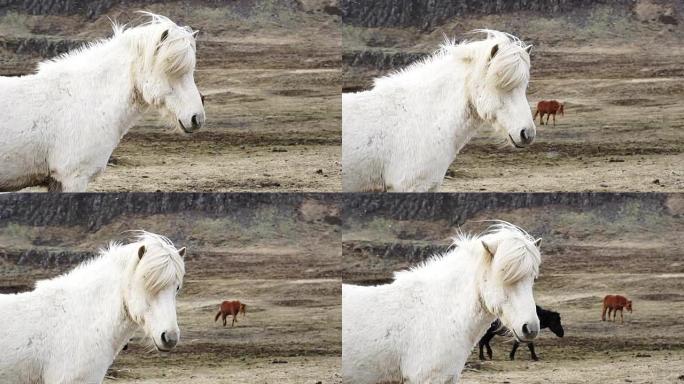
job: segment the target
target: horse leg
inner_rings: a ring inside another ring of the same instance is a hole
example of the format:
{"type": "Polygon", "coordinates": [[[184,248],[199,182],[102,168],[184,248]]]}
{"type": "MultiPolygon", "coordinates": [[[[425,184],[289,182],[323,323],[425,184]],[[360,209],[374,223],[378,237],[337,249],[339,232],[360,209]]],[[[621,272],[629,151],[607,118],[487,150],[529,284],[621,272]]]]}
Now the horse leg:
{"type": "Polygon", "coordinates": [[[232,323],[231,327],[234,327],[234,325],[236,321],[235,315],[233,315],[232,323]]]}
{"type": "Polygon", "coordinates": [[[604,321],[606,320],[606,316],[605,316],[608,309],[608,308],[604,303],[602,311],[601,320],[604,321]]]}
{"type": "Polygon", "coordinates": [[[538,361],[539,359],[535,352],[534,345],[531,341],[529,344],[528,342],[528,347],[530,351],[532,359],[535,361],[538,361]]]}
{"type": "Polygon", "coordinates": [[[548,125],[549,119],[551,115],[551,113],[548,113],[547,116],[546,120],[546,124],[544,125],[548,125]]]}
{"type": "Polygon", "coordinates": [[[494,359],[493,358],[492,350],[488,341],[485,345],[487,352],[487,354],[490,360],[494,359]]]}
{"type": "Polygon", "coordinates": [[[621,324],[624,324],[623,311],[623,309],[620,309],[621,320],[621,324]]]}
{"type": "Polygon", "coordinates": [[[553,125],[554,129],[556,125],[556,118],[555,120],[556,115],[554,112],[553,117],[553,125]]]}
{"type": "Polygon", "coordinates": [[[58,181],[62,186],[61,192],[85,192],[87,188],[87,185],[89,181],[89,178],[84,176],[73,177],[69,176],[70,177],[65,177],[58,181]]]}
{"type": "Polygon", "coordinates": [[[509,355],[510,360],[514,360],[515,355],[516,351],[519,346],[519,342],[518,341],[514,341],[513,347],[509,355]]]}
{"type": "Polygon", "coordinates": [[[540,114],[540,125],[544,125],[543,123],[543,119],[544,113],[543,110],[540,114]]]}
{"type": "Polygon", "coordinates": [[[224,327],[227,326],[227,321],[226,319],[228,314],[227,313],[223,313],[222,315],[223,325],[224,327]]]}
{"type": "Polygon", "coordinates": [[[482,361],[486,360],[483,352],[484,346],[485,344],[481,341],[480,340],[479,347],[479,359],[482,361]]]}

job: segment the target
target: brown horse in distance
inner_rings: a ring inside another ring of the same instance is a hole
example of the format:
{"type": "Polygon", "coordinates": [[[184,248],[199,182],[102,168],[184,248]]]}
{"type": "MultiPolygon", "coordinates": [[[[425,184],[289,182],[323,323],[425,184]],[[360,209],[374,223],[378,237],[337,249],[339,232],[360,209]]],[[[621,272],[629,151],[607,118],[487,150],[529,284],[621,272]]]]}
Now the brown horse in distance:
{"type": "Polygon", "coordinates": [[[603,301],[602,321],[606,321],[606,311],[608,311],[608,320],[610,320],[611,312],[613,313],[613,321],[615,321],[615,318],[618,311],[620,311],[621,319],[621,323],[624,323],[623,314],[623,308],[628,310],[632,314],[632,301],[627,299],[623,296],[617,295],[606,295],[603,301]]]}
{"type": "Polygon", "coordinates": [[[540,117],[540,125],[544,125],[543,118],[546,113],[547,116],[546,121],[546,125],[548,125],[549,116],[553,115],[553,125],[555,128],[556,120],[556,113],[560,113],[560,115],[564,115],[564,104],[554,100],[546,101],[548,100],[541,100],[537,105],[537,109],[533,119],[537,119],[536,118],[538,114],[540,117]]]}
{"type": "Polygon", "coordinates": [[[231,326],[234,326],[235,322],[237,322],[237,314],[242,313],[244,318],[246,314],[246,305],[242,303],[238,300],[235,301],[224,301],[220,304],[218,312],[215,317],[215,323],[221,316],[222,318],[224,328],[227,324],[226,317],[230,315],[233,317],[231,326]]]}

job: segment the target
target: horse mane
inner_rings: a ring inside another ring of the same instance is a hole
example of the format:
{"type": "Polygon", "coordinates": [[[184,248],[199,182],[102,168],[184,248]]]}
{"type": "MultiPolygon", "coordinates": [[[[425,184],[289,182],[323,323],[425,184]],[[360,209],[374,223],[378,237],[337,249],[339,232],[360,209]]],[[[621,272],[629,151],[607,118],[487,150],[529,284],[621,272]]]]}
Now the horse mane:
{"type": "Polygon", "coordinates": [[[170,75],[176,75],[193,70],[196,64],[196,47],[195,36],[198,32],[186,26],[180,27],[167,17],[149,12],[138,11],[150,19],[136,26],[131,26],[112,21],[113,36],[87,43],[79,47],[42,62],[38,64],[37,73],[41,73],[62,67],[65,62],[75,60],[86,54],[98,51],[113,42],[128,40],[136,52],[144,67],[151,65],[159,65],[159,70],[170,75]],[[167,34],[165,38],[161,38],[163,33],[167,34]]]}
{"type": "Polygon", "coordinates": [[[144,231],[137,231],[138,233],[136,244],[145,245],[145,251],[136,268],[135,273],[143,279],[147,291],[153,296],[169,285],[177,283],[181,285],[185,272],[184,263],[178,251],[170,240],[164,236],[144,231]]]}
{"type": "Polygon", "coordinates": [[[539,272],[539,266],[541,263],[541,255],[538,248],[535,245],[535,239],[523,229],[505,221],[496,221],[496,224],[492,225],[479,236],[480,239],[485,238],[514,238],[522,240],[518,247],[506,249],[497,249],[493,259],[494,269],[500,271],[503,283],[512,284],[527,276],[531,275],[537,279],[539,272]]]}
{"type": "Polygon", "coordinates": [[[491,225],[484,231],[476,235],[465,233],[459,230],[457,234],[453,239],[452,245],[444,252],[435,254],[418,264],[406,270],[394,272],[395,281],[411,279],[417,274],[439,274],[448,273],[448,268],[444,268],[444,264],[454,260],[458,260],[475,254],[477,262],[482,264],[491,262],[486,258],[481,256],[483,251],[482,239],[489,237],[514,238],[522,240],[520,246],[512,249],[497,249],[496,254],[492,261],[494,269],[499,271],[503,282],[507,284],[513,284],[525,277],[532,275],[535,279],[538,275],[541,258],[540,252],[534,244],[535,239],[521,228],[507,222],[495,220],[495,224],[491,225]]]}
{"type": "Polygon", "coordinates": [[[374,88],[393,84],[396,79],[423,68],[435,62],[448,56],[453,56],[464,62],[473,63],[471,62],[486,63],[491,55],[491,47],[497,43],[499,49],[487,66],[485,79],[503,90],[510,90],[529,82],[530,57],[526,51],[530,46],[511,34],[499,31],[487,29],[478,29],[470,32],[470,34],[483,33],[487,36],[481,40],[471,40],[465,39],[460,42],[445,36],[444,41],[434,53],[416,61],[401,69],[395,70],[387,75],[374,79],[374,88]]]}
{"type": "Polygon", "coordinates": [[[122,270],[127,271],[134,268],[133,272],[143,279],[146,290],[152,295],[159,293],[162,289],[173,283],[181,283],[185,272],[184,263],[177,250],[167,237],[144,231],[135,231],[137,235],[132,243],[125,245],[120,241],[111,241],[108,246],[99,250],[98,255],[80,264],[73,269],[55,278],[36,281],[35,289],[54,289],[68,285],[78,285],[87,278],[93,278],[90,268],[100,266],[110,272],[113,265],[121,265],[122,270]],[[138,260],[138,248],[144,245],[146,251],[142,258],[136,263],[132,262],[138,260]]]}

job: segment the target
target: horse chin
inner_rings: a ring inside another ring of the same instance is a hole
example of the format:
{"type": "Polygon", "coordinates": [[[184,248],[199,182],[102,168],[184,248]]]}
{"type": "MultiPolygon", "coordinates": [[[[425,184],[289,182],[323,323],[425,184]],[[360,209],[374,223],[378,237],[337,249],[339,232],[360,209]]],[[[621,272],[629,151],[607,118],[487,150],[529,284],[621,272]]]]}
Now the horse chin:
{"type": "Polygon", "coordinates": [[[172,350],[170,349],[166,349],[162,348],[157,344],[156,340],[153,340],[153,342],[157,351],[162,352],[169,352],[172,350]]]}
{"type": "Polygon", "coordinates": [[[520,149],[525,148],[525,147],[520,145],[515,142],[510,134],[508,134],[509,143],[514,147],[520,149]]]}
{"type": "Polygon", "coordinates": [[[180,119],[177,120],[176,129],[177,131],[183,134],[189,134],[187,135],[193,134],[194,131],[185,127],[181,121],[180,119]]]}

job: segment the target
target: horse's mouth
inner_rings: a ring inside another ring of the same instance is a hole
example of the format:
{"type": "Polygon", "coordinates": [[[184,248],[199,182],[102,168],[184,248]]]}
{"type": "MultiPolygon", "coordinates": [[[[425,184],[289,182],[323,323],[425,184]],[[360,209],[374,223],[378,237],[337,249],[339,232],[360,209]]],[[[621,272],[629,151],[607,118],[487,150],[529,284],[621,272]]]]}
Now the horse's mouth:
{"type": "Polygon", "coordinates": [[[510,134],[508,136],[511,143],[514,147],[520,149],[525,148],[525,146],[520,145],[515,142],[510,134]]]}
{"type": "Polygon", "coordinates": [[[170,349],[165,349],[160,347],[156,342],[156,341],[153,340],[154,344],[156,348],[159,352],[169,352],[172,350],[170,349]]]}
{"type": "Polygon", "coordinates": [[[184,125],[180,119],[178,119],[178,123],[179,125],[183,131],[184,132],[190,134],[194,132],[192,130],[188,130],[184,125]]]}

